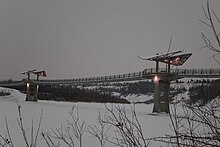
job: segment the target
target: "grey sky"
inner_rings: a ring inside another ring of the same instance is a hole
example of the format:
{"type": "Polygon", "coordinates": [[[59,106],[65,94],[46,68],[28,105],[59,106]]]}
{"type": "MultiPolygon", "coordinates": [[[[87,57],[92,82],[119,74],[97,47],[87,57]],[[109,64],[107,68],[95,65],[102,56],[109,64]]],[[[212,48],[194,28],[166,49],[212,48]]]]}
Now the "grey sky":
{"type": "MultiPolygon", "coordinates": [[[[145,68],[154,67],[154,63],[142,61],[136,57],[139,55],[149,57],[158,53],[166,53],[168,46],[171,33],[173,36],[171,51],[178,50],[184,50],[187,52],[192,52],[193,56],[186,62],[182,68],[219,67],[214,61],[209,59],[212,52],[198,49],[204,45],[200,36],[201,31],[209,33],[208,28],[198,20],[204,18],[201,5],[206,3],[204,0],[0,0],[0,66],[1,70],[0,75],[0,79],[9,79],[7,78],[19,79],[24,78],[18,73],[30,69],[41,69],[46,70],[49,78],[68,78],[117,74],[137,71],[141,71],[145,68]]],[[[220,16],[220,0],[212,0],[211,5],[216,11],[220,16]]]]}

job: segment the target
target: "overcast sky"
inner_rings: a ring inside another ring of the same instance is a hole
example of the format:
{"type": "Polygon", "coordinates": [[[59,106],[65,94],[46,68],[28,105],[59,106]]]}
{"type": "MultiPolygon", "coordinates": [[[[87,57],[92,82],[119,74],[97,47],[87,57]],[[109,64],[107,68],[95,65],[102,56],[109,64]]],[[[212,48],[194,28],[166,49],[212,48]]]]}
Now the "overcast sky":
{"type": "MultiPolygon", "coordinates": [[[[207,27],[198,20],[204,18],[202,7],[206,0],[0,0],[0,79],[18,79],[25,78],[19,74],[23,71],[31,69],[46,70],[48,78],[68,78],[94,76],[117,74],[139,71],[150,67],[154,67],[154,63],[140,60],[137,56],[151,57],[157,53],[166,53],[171,35],[173,36],[172,45],[170,51],[181,50],[193,53],[192,57],[186,62],[182,68],[205,68],[209,67],[218,68],[218,65],[212,60],[208,58],[212,55],[211,51],[201,50],[203,43],[201,36],[201,32],[210,33],[207,27]]],[[[216,13],[220,15],[220,0],[211,0],[211,6],[215,9],[216,13]]]]}

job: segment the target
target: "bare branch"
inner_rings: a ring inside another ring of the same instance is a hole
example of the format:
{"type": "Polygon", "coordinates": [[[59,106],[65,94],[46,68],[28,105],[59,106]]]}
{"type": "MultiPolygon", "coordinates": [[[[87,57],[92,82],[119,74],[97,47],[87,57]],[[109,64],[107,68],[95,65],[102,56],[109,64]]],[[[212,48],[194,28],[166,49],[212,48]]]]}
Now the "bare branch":
{"type": "Polygon", "coordinates": [[[39,134],[40,129],[42,120],[43,118],[43,111],[41,111],[40,119],[38,125],[37,131],[35,136],[34,145],[37,146],[37,141],[39,134]]]}
{"type": "Polygon", "coordinates": [[[107,114],[106,119],[103,121],[111,126],[117,130],[113,131],[116,133],[114,138],[111,138],[116,141],[110,141],[108,142],[116,144],[119,146],[129,146],[133,147],[140,146],[145,146],[149,145],[150,141],[150,140],[144,138],[144,133],[143,135],[142,129],[137,117],[134,106],[131,109],[131,115],[128,116],[125,107],[116,106],[110,108],[105,105],[106,106],[107,114]]]}
{"type": "Polygon", "coordinates": [[[26,133],[23,126],[23,121],[21,111],[21,107],[22,106],[18,105],[18,112],[19,118],[17,120],[18,123],[22,133],[24,141],[27,147],[28,145],[29,147],[29,144],[27,138],[26,133]]]}
{"type": "MultiPolygon", "coordinates": [[[[5,123],[7,131],[8,136],[9,138],[10,144],[8,144],[12,147],[14,147],[10,133],[7,120],[6,115],[5,117],[5,123]]],[[[9,142],[5,139],[3,140],[7,143],[9,142]]]]}
{"type": "Polygon", "coordinates": [[[79,142],[79,146],[82,147],[83,143],[83,135],[87,127],[85,121],[80,122],[80,115],[79,117],[78,107],[76,110],[74,106],[69,113],[70,115],[71,120],[67,120],[67,125],[63,127],[62,125],[62,123],[60,128],[52,129],[52,134],[46,133],[42,133],[43,137],[47,144],[52,144],[56,146],[59,146],[54,144],[57,144],[55,143],[56,141],[58,145],[59,142],[61,142],[65,144],[70,147],[74,147],[74,139],[77,139],[79,142]]]}
{"type": "Polygon", "coordinates": [[[213,27],[208,23],[200,19],[198,20],[207,26],[211,28],[213,27]]]}
{"type": "MultiPolygon", "coordinates": [[[[206,21],[200,20],[200,22],[201,22],[210,28],[212,33],[213,33],[214,40],[218,43],[215,45],[214,46],[214,41],[210,41],[212,40],[203,33],[202,32],[202,36],[201,34],[203,40],[205,44],[202,48],[207,48],[211,50],[212,51],[219,53],[220,51],[220,31],[217,30],[216,25],[216,20],[218,24],[219,22],[220,24],[220,20],[218,16],[214,10],[210,8],[210,5],[209,0],[207,0],[206,3],[206,7],[202,6],[203,11],[205,19],[206,19],[206,21]]],[[[216,62],[220,65],[219,63],[220,63],[215,57],[215,55],[213,58],[215,61],[216,62]]]]}
{"type": "Polygon", "coordinates": [[[175,135],[167,135],[163,137],[157,137],[151,138],[155,141],[158,141],[177,146],[193,146],[191,147],[198,146],[218,146],[220,142],[219,131],[220,133],[220,120],[219,115],[218,115],[220,111],[218,102],[215,102],[205,106],[204,107],[198,106],[183,105],[182,107],[183,111],[183,116],[177,116],[176,111],[177,106],[174,106],[174,110],[172,111],[173,117],[171,117],[171,121],[172,125],[175,135]],[[203,128],[203,132],[202,133],[201,128],[203,128]]]}
{"type": "Polygon", "coordinates": [[[220,19],[219,18],[213,9],[212,8],[212,13],[213,13],[215,17],[218,22],[219,23],[220,23],[220,19]]]}
{"type": "Polygon", "coordinates": [[[89,131],[87,132],[93,136],[98,139],[99,142],[101,147],[104,147],[107,140],[108,140],[108,136],[107,133],[108,133],[110,128],[112,127],[106,123],[104,123],[102,116],[101,118],[101,114],[100,111],[97,117],[97,125],[91,126],[89,127],[87,131],[89,131]]]}

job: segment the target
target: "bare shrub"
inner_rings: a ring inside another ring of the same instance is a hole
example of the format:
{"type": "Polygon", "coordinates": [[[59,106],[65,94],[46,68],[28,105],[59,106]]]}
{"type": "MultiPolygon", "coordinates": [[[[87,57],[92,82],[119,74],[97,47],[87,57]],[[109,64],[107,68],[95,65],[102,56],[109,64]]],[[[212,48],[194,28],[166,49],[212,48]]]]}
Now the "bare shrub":
{"type": "Polygon", "coordinates": [[[79,115],[78,108],[72,107],[71,111],[69,112],[71,120],[67,120],[67,124],[63,127],[62,124],[60,128],[52,129],[52,133],[48,132],[42,132],[42,135],[44,139],[49,147],[56,147],[61,146],[61,142],[62,143],[70,147],[74,147],[75,145],[75,141],[73,140],[77,139],[79,143],[79,146],[82,147],[83,143],[83,135],[87,127],[85,121],[80,122],[80,117],[79,115]]]}
{"type": "Polygon", "coordinates": [[[172,112],[170,116],[171,124],[171,129],[173,130],[174,134],[175,135],[167,135],[163,137],[158,137],[152,138],[156,141],[160,141],[163,142],[180,147],[181,146],[193,146],[191,147],[200,146],[210,146],[214,147],[215,146],[219,146],[220,142],[220,115],[219,117],[220,111],[220,105],[219,100],[213,100],[213,101],[206,105],[201,107],[202,106],[190,105],[183,105],[182,108],[183,112],[183,116],[178,116],[176,112],[178,107],[174,106],[172,112]]]}
{"type": "Polygon", "coordinates": [[[201,35],[202,38],[205,44],[202,48],[206,48],[214,52],[213,56],[212,57],[216,62],[217,63],[220,65],[219,59],[218,61],[216,58],[216,56],[220,54],[220,28],[217,27],[220,25],[220,20],[218,16],[215,12],[210,6],[210,4],[209,0],[207,0],[206,5],[202,7],[203,9],[204,14],[205,18],[204,20],[199,20],[208,27],[209,27],[212,33],[211,37],[202,32],[201,35]],[[213,38],[215,39],[210,39],[213,38]]]}
{"type": "Polygon", "coordinates": [[[115,106],[111,105],[111,107],[108,107],[106,104],[105,106],[107,111],[104,121],[103,119],[104,123],[105,123],[111,126],[114,130],[114,135],[113,133],[111,140],[109,137],[107,141],[117,146],[121,146],[138,147],[138,146],[145,147],[149,145],[150,141],[147,141],[147,140],[144,136],[142,128],[140,123],[137,117],[136,110],[135,112],[135,107],[131,107],[131,114],[127,113],[127,109],[126,111],[125,107],[115,106]]]}
{"type": "Polygon", "coordinates": [[[105,145],[107,141],[108,139],[109,141],[109,137],[108,135],[109,131],[111,128],[112,127],[108,124],[104,122],[106,121],[102,120],[105,118],[102,118],[100,111],[97,117],[97,121],[95,125],[91,126],[89,126],[87,131],[91,136],[95,138],[99,141],[100,147],[105,147],[105,145]]]}
{"type": "MultiPolygon", "coordinates": [[[[33,119],[32,122],[30,134],[27,133],[29,132],[25,130],[24,127],[22,114],[21,109],[21,104],[20,106],[17,102],[18,115],[17,122],[18,122],[19,128],[21,131],[22,135],[21,139],[23,139],[26,146],[27,147],[37,147],[37,142],[41,125],[43,113],[43,110],[41,113],[38,124],[37,128],[35,129],[34,128],[34,123],[33,119]],[[35,131],[33,130],[36,130],[36,133],[35,131]]],[[[13,142],[10,131],[7,119],[7,117],[5,117],[5,123],[7,132],[6,133],[5,137],[2,136],[4,135],[0,135],[0,137],[2,140],[2,142],[0,142],[0,145],[4,147],[6,146],[15,147],[13,143],[13,142]]]]}

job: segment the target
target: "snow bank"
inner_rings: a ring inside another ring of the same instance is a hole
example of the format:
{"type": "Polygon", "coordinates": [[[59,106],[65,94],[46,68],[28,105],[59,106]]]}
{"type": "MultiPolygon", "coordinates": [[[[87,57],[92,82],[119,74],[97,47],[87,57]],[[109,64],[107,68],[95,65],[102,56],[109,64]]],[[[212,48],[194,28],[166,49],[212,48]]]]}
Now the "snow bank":
{"type": "Polygon", "coordinates": [[[13,89],[0,87],[0,91],[5,91],[10,93],[11,94],[6,96],[2,96],[1,95],[0,100],[15,101],[24,101],[26,96],[26,95],[17,90],[13,89]]]}
{"type": "MultiPolygon", "coordinates": [[[[69,112],[73,107],[77,107],[79,111],[80,120],[85,122],[87,126],[91,126],[96,124],[97,117],[99,112],[103,115],[107,112],[104,104],[98,103],[74,103],[66,102],[44,101],[40,100],[39,102],[25,102],[25,95],[16,90],[10,89],[0,88],[0,90],[8,90],[12,95],[0,97],[0,133],[2,136],[6,136],[5,117],[7,118],[10,131],[14,145],[19,147],[25,146],[19,126],[17,122],[18,115],[17,104],[17,100],[19,105],[21,105],[22,115],[25,130],[29,135],[31,132],[31,124],[32,120],[34,121],[35,131],[38,123],[41,112],[43,112],[43,118],[41,126],[40,132],[45,131],[51,131],[52,127],[53,129],[60,128],[61,124],[65,126],[70,118],[69,112]]],[[[126,111],[130,116],[131,112],[131,107],[135,106],[137,116],[139,120],[143,130],[145,138],[151,138],[157,136],[163,136],[166,134],[173,134],[170,125],[170,120],[169,115],[164,114],[152,115],[153,104],[120,104],[121,106],[126,108],[126,111]]],[[[100,146],[98,141],[89,134],[85,132],[83,140],[83,147],[95,147],[100,146]]],[[[153,96],[141,95],[130,95],[126,97],[132,101],[144,101],[149,100],[153,98],[153,96]]],[[[40,147],[45,147],[46,143],[40,135],[37,144],[40,147]]],[[[161,143],[153,142],[149,145],[153,147],[164,146],[168,146],[161,143]]],[[[177,100],[181,100],[182,97],[188,97],[187,90],[186,92],[177,96],[177,100]]],[[[180,105],[178,105],[177,110],[177,115],[184,115],[180,105]]],[[[182,85],[178,84],[173,86],[184,86],[188,89],[191,85],[186,84],[188,83],[183,83],[182,85]]],[[[105,104],[109,106],[114,105],[118,106],[119,104],[105,104]]],[[[106,147],[111,147],[113,144],[106,144],[106,147]]],[[[76,139],[76,146],[78,146],[76,139]]],[[[172,109],[173,105],[170,105],[172,109]]]]}
{"type": "MultiPolygon", "coordinates": [[[[64,127],[66,123],[67,125],[67,120],[70,119],[69,111],[74,107],[78,107],[79,111],[80,120],[85,120],[87,126],[90,126],[96,124],[97,115],[100,111],[104,115],[106,112],[105,105],[98,103],[80,103],[58,102],[50,101],[28,102],[24,101],[25,95],[16,90],[8,89],[11,93],[11,96],[6,96],[0,97],[0,134],[6,136],[5,117],[7,118],[10,131],[15,146],[25,146],[20,129],[17,122],[18,115],[17,104],[17,99],[19,105],[21,105],[22,116],[24,123],[24,127],[27,133],[30,134],[32,120],[34,121],[35,131],[38,123],[41,112],[43,111],[43,118],[41,127],[40,132],[45,131],[51,131],[51,129],[59,128],[62,124],[64,127]]],[[[171,132],[169,126],[170,121],[168,116],[166,115],[157,116],[149,115],[152,111],[153,105],[151,104],[148,105],[144,104],[136,104],[136,112],[139,120],[142,126],[145,137],[148,138],[155,136],[159,136],[164,135],[171,132]]],[[[87,147],[88,146],[96,147],[100,145],[97,140],[91,137],[91,135],[86,132],[84,137],[83,146],[87,147]]],[[[41,147],[47,146],[45,142],[41,136],[39,136],[38,142],[37,146],[41,147]]],[[[124,104],[119,106],[125,107],[128,114],[131,114],[131,108],[134,104],[124,104]]],[[[151,146],[160,146],[160,143],[152,143],[151,146]]],[[[111,147],[113,144],[106,144],[106,147],[111,147]]],[[[119,105],[117,104],[105,104],[108,106],[115,105],[119,105]]],[[[76,145],[77,147],[77,140],[76,145]]]]}

